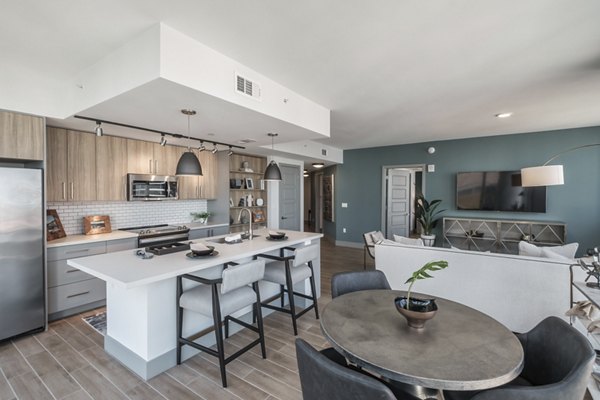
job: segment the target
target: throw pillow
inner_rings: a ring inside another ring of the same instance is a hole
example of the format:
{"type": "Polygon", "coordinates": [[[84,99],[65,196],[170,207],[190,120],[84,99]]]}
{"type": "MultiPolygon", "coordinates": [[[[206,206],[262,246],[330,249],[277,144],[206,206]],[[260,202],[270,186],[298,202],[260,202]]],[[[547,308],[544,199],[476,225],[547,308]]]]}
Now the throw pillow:
{"type": "Polygon", "coordinates": [[[419,246],[424,247],[423,239],[419,238],[415,238],[415,239],[397,235],[394,234],[393,237],[394,237],[394,241],[405,245],[419,246]]]}
{"type": "Polygon", "coordinates": [[[535,257],[542,257],[542,251],[540,247],[534,245],[524,241],[520,241],[518,246],[519,248],[519,255],[535,257]]]}
{"type": "Polygon", "coordinates": [[[381,231],[377,231],[373,233],[372,232],[371,236],[374,243],[377,243],[383,241],[385,238],[382,232],[381,231]]]}
{"type": "Polygon", "coordinates": [[[541,252],[541,256],[547,258],[551,259],[564,260],[573,260],[560,254],[552,250],[554,249],[550,247],[543,247],[541,252]]]}

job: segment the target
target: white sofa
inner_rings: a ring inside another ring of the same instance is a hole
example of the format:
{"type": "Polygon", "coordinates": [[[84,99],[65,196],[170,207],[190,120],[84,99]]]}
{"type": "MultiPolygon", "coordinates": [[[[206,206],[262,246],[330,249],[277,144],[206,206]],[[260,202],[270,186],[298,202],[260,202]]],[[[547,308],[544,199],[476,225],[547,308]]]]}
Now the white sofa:
{"type": "MultiPolygon", "coordinates": [[[[450,264],[447,269],[434,272],[434,278],[418,281],[414,286],[414,291],[437,297],[441,297],[461,303],[486,313],[512,330],[518,332],[528,331],[544,318],[551,315],[562,317],[570,307],[570,277],[569,266],[574,262],[567,260],[557,260],[542,258],[431,247],[421,247],[396,244],[376,244],[375,249],[376,268],[385,273],[393,289],[406,290],[409,286],[404,284],[413,272],[428,262],[435,260],[446,260],[450,264]]],[[[575,281],[583,281],[587,275],[579,268],[574,268],[575,281]]]]}

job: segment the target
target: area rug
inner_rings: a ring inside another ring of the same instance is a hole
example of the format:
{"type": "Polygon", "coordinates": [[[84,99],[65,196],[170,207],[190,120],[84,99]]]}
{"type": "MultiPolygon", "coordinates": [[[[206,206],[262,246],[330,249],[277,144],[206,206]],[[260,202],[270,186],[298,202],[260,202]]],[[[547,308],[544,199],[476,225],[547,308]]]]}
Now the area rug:
{"type": "Polygon", "coordinates": [[[85,322],[102,335],[105,336],[106,332],[106,311],[99,312],[101,313],[81,318],[85,322]]]}

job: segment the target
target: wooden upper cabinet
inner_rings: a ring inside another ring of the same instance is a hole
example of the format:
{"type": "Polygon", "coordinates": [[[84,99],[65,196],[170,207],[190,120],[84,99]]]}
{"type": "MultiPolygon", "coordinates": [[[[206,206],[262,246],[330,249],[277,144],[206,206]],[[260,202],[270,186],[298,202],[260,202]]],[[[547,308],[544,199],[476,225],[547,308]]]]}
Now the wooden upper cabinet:
{"type": "Polygon", "coordinates": [[[4,158],[28,160],[44,160],[44,118],[4,111],[0,111],[0,158],[4,158]]]}
{"type": "Polygon", "coordinates": [[[126,200],[127,170],[128,166],[127,147],[127,139],[117,137],[105,136],[100,137],[96,137],[96,200],[126,200]]]}
{"type": "Polygon", "coordinates": [[[148,174],[152,174],[154,170],[154,143],[131,139],[127,139],[127,173],[148,174]]]}
{"type": "Polygon", "coordinates": [[[47,201],[67,201],[68,197],[67,184],[68,186],[67,163],[67,133],[65,129],[51,127],[47,127],[46,165],[47,187],[47,201]]]}
{"type": "Polygon", "coordinates": [[[203,172],[203,176],[199,177],[200,193],[200,198],[207,199],[216,199],[217,195],[217,179],[218,175],[217,168],[217,155],[207,151],[202,151],[199,158],[203,172]]]}
{"type": "Polygon", "coordinates": [[[67,130],[67,143],[68,193],[68,199],[73,201],[96,200],[97,196],[96,185],[96,138],[95,134],[67,130]]]}
{"type": "Polygon", "coordinates": [[[175,175],[177,164],[180,157],[182,153],[182,147],[176,146],[161,146],[158,144],[154,144],[153,148],[154,160],[153,173],[157,175],[175,175]]]}

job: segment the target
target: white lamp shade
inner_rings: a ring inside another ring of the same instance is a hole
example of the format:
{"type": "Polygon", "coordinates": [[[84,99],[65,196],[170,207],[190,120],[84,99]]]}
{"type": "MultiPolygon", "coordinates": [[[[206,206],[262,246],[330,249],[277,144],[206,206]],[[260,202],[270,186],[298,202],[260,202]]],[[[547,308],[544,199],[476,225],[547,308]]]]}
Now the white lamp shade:
{"type": "Polygon", "coordinates": [[[564,184],[563,165],[545,165],[547,166],[530,167],[521,169],[522,186],[526,187],[545,186],[560,185],[564,184]]]}

